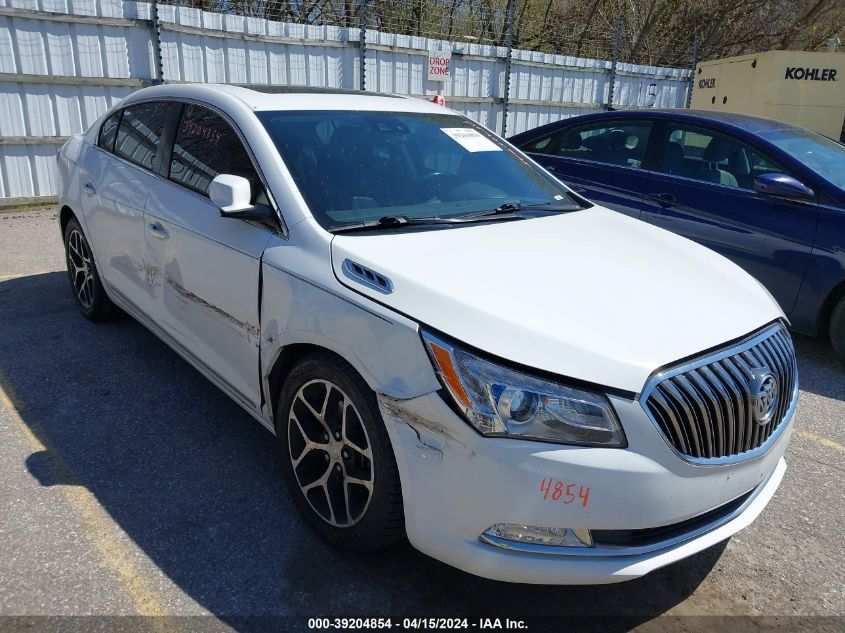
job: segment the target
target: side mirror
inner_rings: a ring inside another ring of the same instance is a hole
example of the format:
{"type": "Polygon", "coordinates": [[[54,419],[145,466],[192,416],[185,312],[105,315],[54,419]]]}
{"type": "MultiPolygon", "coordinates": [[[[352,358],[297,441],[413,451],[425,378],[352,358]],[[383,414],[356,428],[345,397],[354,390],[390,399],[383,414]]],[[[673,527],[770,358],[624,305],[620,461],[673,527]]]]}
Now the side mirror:
{"type": "Polygon", "coordinates": [[[220,210],[221,216],[246,220],[253,220],[276,227],[279,222],[272,208],[265,204],[251,204],[252,195],[250,182],[246,178],[230,174],[218,174],[210,183],[208,193],[209,198],[220,210]]]}
{"type": "Polygon", "coordinates": [[[218,174],[210,183],[208,193],[210,199],[220,210],[222,215],[236,215],[242,212],[252,209],[251,201],[251,186],[249,181],[244,177],[228,174],[218,174]]]}
{"type": "Polygon", "coordinates": [[[803,201],[812,201],[814,198],[814,191],[793,177],[780,173],[767,173],[755,177],[753,185],[754,189],[760,193],[768,196],[790,200],[803,201]]]}

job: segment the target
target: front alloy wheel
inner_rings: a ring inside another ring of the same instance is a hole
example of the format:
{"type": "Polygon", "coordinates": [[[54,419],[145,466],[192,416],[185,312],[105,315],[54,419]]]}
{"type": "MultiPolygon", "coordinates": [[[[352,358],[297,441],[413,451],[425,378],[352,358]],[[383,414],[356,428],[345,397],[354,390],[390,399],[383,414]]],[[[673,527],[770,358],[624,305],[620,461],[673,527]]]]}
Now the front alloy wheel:
{"type": "Polygon", "coordinates": [[[329,524],[336,527],[350,527],[360,520],[368,508],[373,489],[372,455],[369,437],[355,406],[339,386],[326,380],[318,379],[304,384],[296,394],[289,414],[288,437],[292,467],[301,491],[314,511],[329,524]]]}
{"type": "Polygon", "coordinates": [[[372,551],[404,538],[404,518],[401,490],[394,454],[373,392],[354,369],[339,357],[326,352],[307,356],[298,362],[284,382],[276,409],[276,435],[282,469],[290,495],[306,522],[328,542],[339,548],[356,551],[372,551]]]}

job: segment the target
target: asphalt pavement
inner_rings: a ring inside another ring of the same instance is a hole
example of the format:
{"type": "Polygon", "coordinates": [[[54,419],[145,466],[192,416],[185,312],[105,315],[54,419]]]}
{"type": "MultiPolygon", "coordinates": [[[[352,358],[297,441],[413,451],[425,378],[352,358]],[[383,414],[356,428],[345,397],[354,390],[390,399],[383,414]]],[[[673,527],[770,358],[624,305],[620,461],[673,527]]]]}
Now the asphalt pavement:
{"type": "Polygon", "coordinates": [[[286,625],[307,629],[309,617],[422,617],[466,615],[474,617],[603,616],[603,628],[712,630],[719,621],[760,631],[761,623],[782,630],[845,630],[845,369],[822,342],[796,335],[802,391],[785,480],[768,508],[754,524],[727,542],[633,582],[599,587],[519,586],[483,580],[445,566],[402,544],[377,554],[353,555],[328,549],[299,519],[281,484],[270,434],[147,330],[130,318],[98,326],[78,315],[69,292],[55,212],[0,213],[0,629],[90,627],[98,620],[115,630],[117,621],[152,630],[265,629],[286,625]],[[162,616],[143,620],[50,619],[43,616],[138,616],[162,616]]]}

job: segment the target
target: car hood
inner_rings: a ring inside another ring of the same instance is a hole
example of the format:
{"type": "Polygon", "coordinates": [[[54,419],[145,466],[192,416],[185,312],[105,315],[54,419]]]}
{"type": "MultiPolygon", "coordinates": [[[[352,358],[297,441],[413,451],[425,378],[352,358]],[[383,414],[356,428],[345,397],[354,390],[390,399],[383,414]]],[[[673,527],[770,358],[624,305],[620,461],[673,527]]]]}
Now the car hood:
{"type": "Polygon", "coordinates": [[[338,235],[332,240],[332,260],[337,278],[348,287],[458,341],[517,364],[637,394],[655,369],[740,337],[784,315],[764,287],[730,261],[685,238],[598,206],[583,211],[518,221],[477,224],[439,230],[338,235]],[[347,258],[391,280],[392,292],[386,293],[359,282],[344,272],[343,263],[347,258]]]}

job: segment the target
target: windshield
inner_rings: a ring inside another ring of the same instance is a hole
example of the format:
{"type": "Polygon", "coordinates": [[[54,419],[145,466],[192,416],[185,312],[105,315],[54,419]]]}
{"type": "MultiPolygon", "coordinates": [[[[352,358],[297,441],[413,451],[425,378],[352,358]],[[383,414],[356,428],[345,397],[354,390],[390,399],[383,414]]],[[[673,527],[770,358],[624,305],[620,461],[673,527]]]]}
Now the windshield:
{"type": "Polygon", "coordinates": [[[447,114],[339,111],[267,111],[256,113],[272,138],[313,215],[324,228],[331,230],[390,217],[420,218],[457,218],[495,209],[510,202],[514,207],[537,205],[541,208],[579,207],[579,203],[560,183],[525,160],[507,144],[486,130],[459,116],[447,114]]]}
{"type": "Polygon", "coordinates": [[[845,146],[817,133],[806,130],[789,129],[791,130],[773,130],[760,133],[760,136],[768,140],[800,161],[838,187],[845,189],[845,146]]]}

